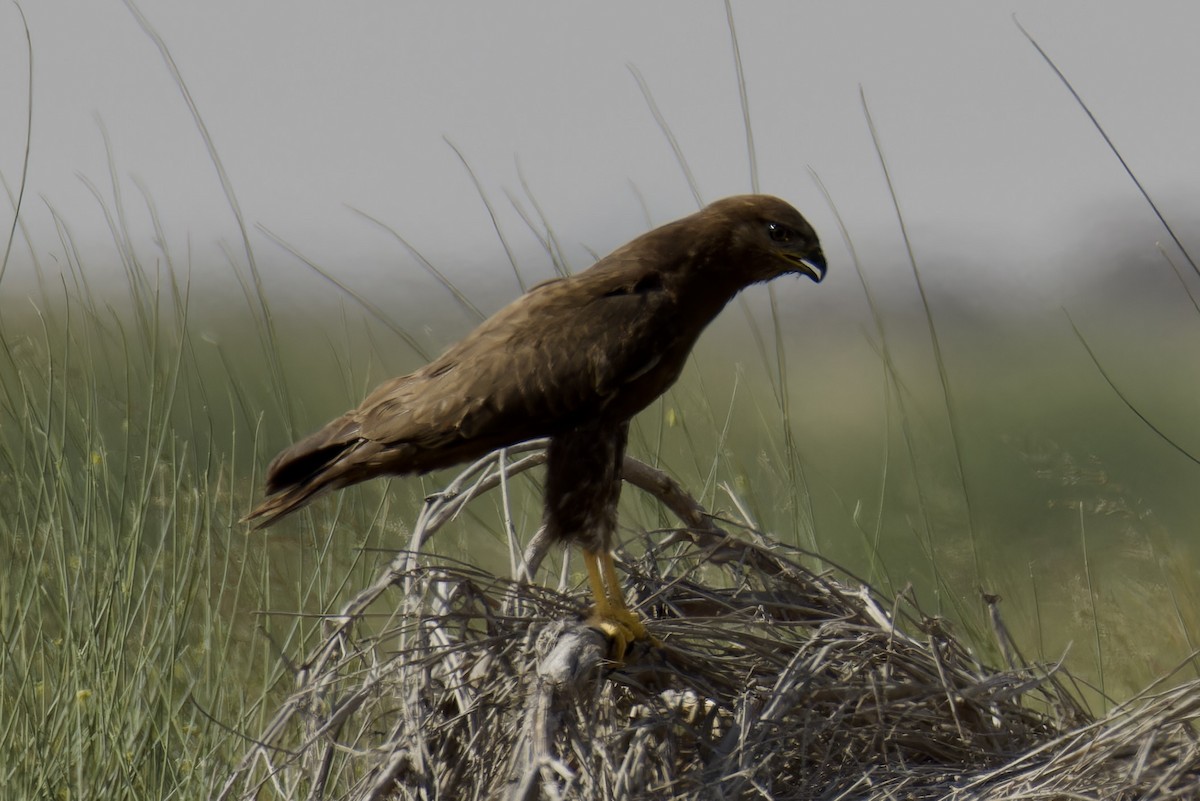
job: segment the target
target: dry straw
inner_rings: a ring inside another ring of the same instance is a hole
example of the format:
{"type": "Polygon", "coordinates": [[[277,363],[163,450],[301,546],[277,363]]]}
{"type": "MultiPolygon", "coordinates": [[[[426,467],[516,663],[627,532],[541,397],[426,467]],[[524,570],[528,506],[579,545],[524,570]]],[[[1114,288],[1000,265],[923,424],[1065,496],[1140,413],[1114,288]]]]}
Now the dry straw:
{"type": "MultiPolygon", "coordinates": [[[[645,555],[622,564],[659,647],[636,646],[619,669],[606,662],[604,637],[580,624],[584,601],[530,582],[547,545],[535,536],[514,579],[422,554],[421,546],[473,499],[545,459],[535,443],[482,459],[424,505],[407,550],[328,622],[325,639],[303,662],[292,693],[225,783],[220,799],[534,799],[695,798],[834,799],[1155,799],[1200,797],[1200,746],[1197,741],[1200,685],[1195,682],[1125,704],[1101,721],[1092,718],[1068,690],[1070,679],[1058,667],[1014,664],[1004,671],[985,666],[935,618],[926,617],[907,596],[885,601],[871,590],[805,569],[789,549],[752,534],[754,542],[729,536],[667,476],[632,459],[626,460],[625,480],[655,496],[678,516],[685,527],[647,537],[645,555]]],[[[993,600],[987,598],[1004,654],[1012,653],[993,600]]]]}

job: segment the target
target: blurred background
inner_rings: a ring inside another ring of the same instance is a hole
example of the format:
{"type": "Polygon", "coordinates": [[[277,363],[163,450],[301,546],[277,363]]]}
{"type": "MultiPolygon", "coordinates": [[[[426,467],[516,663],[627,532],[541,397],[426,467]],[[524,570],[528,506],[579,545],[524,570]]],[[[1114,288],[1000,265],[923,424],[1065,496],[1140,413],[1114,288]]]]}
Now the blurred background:
{"type": "MultiPolygon", "coordinates": [[[[1066,663],[1110,697],[1124,697],[1186,661],[1200,636],[1196,397],[1200,397],[1200,277],[1095,126],[1016,23],[1024,27],[1071,82],[1186,248],[1200,248],[1200,98],[1195,91],[1196,4],[1091,2],[882,5],[767,2],[645,4],[212,2],[196,4],[60,1],[22,5],[31,45],[15,5],[0,10],[0,169],[12,210],[24,192],[0,281],[8,538],[19,565],[45,571],[38,540],[74,530],[36,500],[56,481],[64,506],[100,497],[118,541],[142,502],[164,508],[151,556],[206,538],[195,554],[260,560],[262,574],[230,597],[228,570],[202,582],[204,595],[255,643],[258,609],[327,608],[345,592],[341,559],[362,567],[371,548],[397,548],[420,498],[445,478],[377,483],[259,538],[235,523],[257,494],[262,467],[277,450],[356,402],[380,380],[418,366],[533,283],[588,264],[638,234],[723,196],[758,189],[792,201],[821,233],[831,272],[821,286],[790,278],[750,290],[712,326],[679,386],[639,418],[633,452],[662,465],[707,505],[829,559],[891,595],[911,585],[926,608],[986,637],[979,591],[993,592],[1028,657],[1066,663]]],[[[509,558],[495,514],[464,521],[450,546],[498,569],[509,558]]],[[[628,530],[670,523],[642,503],[622,516],[628,530]]],[[[528,537],[540,513],[534,485],[515,522],[528,537]]],[[[72,598],[69,564],[56,578],[72,598]]]]}

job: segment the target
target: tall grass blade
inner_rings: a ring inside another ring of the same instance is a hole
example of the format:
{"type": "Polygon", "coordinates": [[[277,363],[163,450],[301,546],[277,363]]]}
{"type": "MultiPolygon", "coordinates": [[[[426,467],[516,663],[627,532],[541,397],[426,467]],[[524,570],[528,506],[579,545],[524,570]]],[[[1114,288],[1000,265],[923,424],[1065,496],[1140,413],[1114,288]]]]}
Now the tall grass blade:
{"type": "Polygon", "coordinates": [[[1034,38],[1020,23],[1014,14],[1013,19],[1014,23],[1060,80],[1080,107],[1088,117],[1124,170],[1148,204],[1157,218],[1195,273],[1200,277],[1200,268],[1189,253],[1150,195],[1124,158],[1099,121],[1063,72],[1049,55],[1034,38]]]}
{"type": "Polygon", "coordinates": [[[186,104],[205,147],[239,231],[247,264],[251,275],[253,294],[248,297],[256,311],[264,350],[277,391],[274,396],[289,432],[294,435],[295,429],[287,377],[278,358],[281,352],[263,281],[250,240],[246,222],[230,178],[216,148],[214,140],[173,56],[162,37],[132,0],[122,0],[147,37],[153,42],[186,104]]]}
{"type": "Polygon", "coordinates": [[[751,191],[756,194],[760,191],[759,171],[757,165],[757,159],[749,108],[747,86],[745,79],[738,38],[736,32],[733,10],[731,0],[725,0],[725,6],[727,25],[729,30],[738,88],[744,129],[746,141],[746,148],[751,186],[751,191]]]}
{"type": "Polygon", "coordinates": [[[698,209],[705,205],[694,174],[684,155],[681,147],[658,105],[646,80],[636,66],[630,64],[626,66],[637,83],[640,91],[651,113],[672,150],[676,161],[680,167],[698,209]]]}
{"type": "Polygon", "coordinates": [[[866,120],[892,202],[905,246],[906,253],[921,301],[936,365],[952,443],[954,449],[956,473],[967,515],[967,523],[976,582],[982,579],[971,497],[966,477],[959,426],[957,422],[955,406],[952,399],[950,382],[933,314],[925,287],[920,275],[912,245],[894,184],[882,148],[877,129],[871,116],[864,89],[860,88],[860,96],[866,120]]]}
{"type": "MultiPolygon", "coordinates": [[[[552,225],[529,185],[522,165],[519,159],[515,159],[515,166],[519,180],[526,197],[541,221],[543,229],[545,233],[544,238],[539,234],[539,240],[543,240],[543,244],[551,258],[557,274],[561,277],[565,277],[571,273],[565,254],[552,225]]],[[[533,231],[532,222],[521,207],[510,197],[514,207],[533,231]]]]}
{"type": "Polygon", "coordinates": [[[505,234],[499,223],[495,210],[480,180],[471,165],[456,144],[447,137],[443,137],[443,141],[450,147],[464,167],[488,213],[494,230],[508,259],[522,293],[528,291],[528,286],[520,271],[516,258],[505,234]]]}
{"type": "Polygon", "coordinates": [[[412,350],[424,359],[428,360],[432,357],[413,335],[394,322],[390,314],[372,302],[367,298],[299,252],[296,248],[262,224],[257,227],[262,233],[324,280],[333,286],[404,341],[412,350]]]}
{"type": "Polygon", "coordinates": [[[1200,465],[1200,459],[1175,441],[1159,428],[1131,402],[1113,380],[1096,355],[1076,325],[1065,307],[1063,310],[1073,331],[1102,377],[1112,390],[1127,408],[1147,427],[1164,442],[1177,452],[1184,456],[1195,464],[1200,465]]]}
{"type": "Polygon", "coordinates": [[[478,321],[482,321],[486,316],[472,301],[418,250],[410,243],[395,229],[372,215],[353,206],[349,206],[351,211],[388,233],[433,277],[448,291],[459,306],[478,321]]]}
{"type": "Polygon", "coordinates": [[[24,12],[19,4],[14,4],[21,18],[27,49],[27,95],[26,126],[21,175],[13,207],[13,218],[2,259],[0,259],[0,284],[6,272],[19,221],[27,180],[32,138],[33,104],[33,53],[31,36],[24,12]]]}
{"type": "Polygon", "coordinates": [[[1078,512],[1080,539],[1084,569],[1084,578],[1087,585],[1093,628],[1093,634],[1098,683],[1104,711],[1107,711],[1109,701],[1105,688],[1105,680],[1104,659],[1100,626],[1100,613],[1097,602],[1097,594],[1091,571],[1091,562],[1088,551],[1083,503],[1078,503],[1078,512]]]}
{"type": "MultiPolygon", "coordinates": [[[[908,456],[911,477],[917,494],[917,504],[926,541],[932,545],[932,527],[929,517],[927,492],[916,459],[916,450],[911,429],[910,417],[905,400],[905,391],[894,362],[881,311],[864,272],[855,245],[838,207],[819,175],[810,168],[810,173],[832,212],[849,252],[874,324],[879,356],[884,368],[884,408],[888,429],[885,442],[878,512],[876,517],[872,551],[872,572],[875,567],[882,530],[884,506],[890,459],[891,398],[895,398],[901,434],[908,456]]],[[[932,563],[936,581],[940,578],[935,557],[932,563]]],[[[873,573],[868,573],[869,578],[873,579],[873,573]]]]}

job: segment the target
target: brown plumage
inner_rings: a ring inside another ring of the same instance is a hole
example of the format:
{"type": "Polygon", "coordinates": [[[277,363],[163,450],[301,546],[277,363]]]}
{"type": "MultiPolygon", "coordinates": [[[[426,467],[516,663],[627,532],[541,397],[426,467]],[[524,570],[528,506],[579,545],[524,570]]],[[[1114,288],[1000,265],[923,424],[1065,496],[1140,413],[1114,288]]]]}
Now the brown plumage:
{"type": "MultiPolygon", "coordinates": [[[[611,585],[597,596],[599,614],[623,609],[608,553],[616,522],[619,475],[629,421],[675,382],[698,335],[741,288],[791,272],[822,280],[826,267],[816,234],[800,214],[783,200],[765,195],[745,195],[719,200],[698,212],[639,236],[580,274],[540,284],[504,308],[424,368],[381,384],[362,404],[279,454],[267,469],[267,499],[246,517],[265,527],[326,492],[382,475],[421,473],[473,460],[497,448],[549,435],[545,521],[552,535],[579,542],[586,549],[593,590],[602,590],[600,575],[611,585]]],[[[622,624],[640,634],[640,625],[623,620],[622,624]]]]}

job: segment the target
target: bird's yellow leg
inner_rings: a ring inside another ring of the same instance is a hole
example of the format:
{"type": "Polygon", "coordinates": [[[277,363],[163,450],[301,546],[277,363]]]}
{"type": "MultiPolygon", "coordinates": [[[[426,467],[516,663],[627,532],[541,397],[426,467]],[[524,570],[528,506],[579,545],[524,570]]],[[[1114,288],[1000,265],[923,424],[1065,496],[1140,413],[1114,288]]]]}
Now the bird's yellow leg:
{"type": "Polygon", "coordinates": [[[610,552],[604,552],[598,555],[598,560],[607,593],[607,599],[614,616],[618,616],[628,620],[636,638],[641,639],[648,636],[639,616],[629,610],[624,599],[621,582],[617,575],[614,562],[610,552]]]}
{"type": "Polygon", "coordinates": [[[610,606],[599,557],[597,553],[585,549],[583,553],[585,565],[588,572],[589,581],[595,603],[593,614],[597,617],[609,617],[610,606]]]}
{"type": "Polygon", "coordinates": [[[587,623],[605,633],[614,643],[614,661],[621,662],[629,643],[640,639],[651,639],[637,614],[629,610],[624,600],[620,582],[610,553],[585,550],[584,558],[595,603],[592,614],[587,623]]]}

